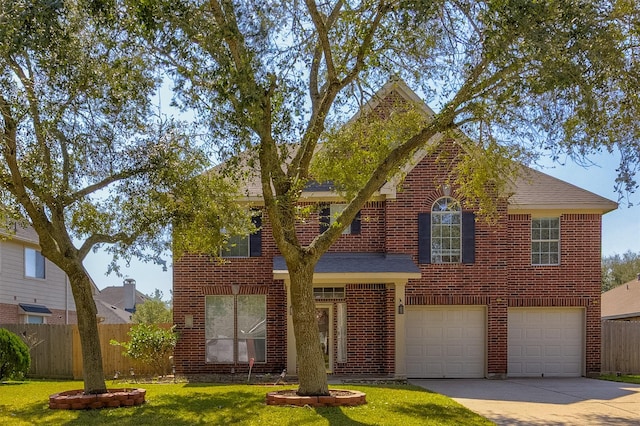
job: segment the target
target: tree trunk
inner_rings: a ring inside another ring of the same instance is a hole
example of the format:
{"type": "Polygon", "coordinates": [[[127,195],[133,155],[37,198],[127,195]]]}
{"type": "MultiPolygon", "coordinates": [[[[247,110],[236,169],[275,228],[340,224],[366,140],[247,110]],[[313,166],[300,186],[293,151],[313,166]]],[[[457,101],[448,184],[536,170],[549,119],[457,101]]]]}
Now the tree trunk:
{"type": "Polygon", "coordinates": [[[97,309],[93,298],[91,281],[89,276],[82,266],[71,271],[66,271],[69,277],[71,287],[76,307],[77,316],[83,363],[84,392],[88,394],[106,393],[106,386],[104,376],[100,343],[98,332],[97,317],[97,309]]]}
{"type": "Polygon", "coordinates": [[[319,338],[319,330],[317,322],[315,303],[312,284],[314,267],[317,261],[299,262],[295,265],[289,265],[289,271],[291,282],[291,297],[293,324],[296,346],[299,384],[298,395],[309,396],[329,395],[324,358],[319,338]]]}

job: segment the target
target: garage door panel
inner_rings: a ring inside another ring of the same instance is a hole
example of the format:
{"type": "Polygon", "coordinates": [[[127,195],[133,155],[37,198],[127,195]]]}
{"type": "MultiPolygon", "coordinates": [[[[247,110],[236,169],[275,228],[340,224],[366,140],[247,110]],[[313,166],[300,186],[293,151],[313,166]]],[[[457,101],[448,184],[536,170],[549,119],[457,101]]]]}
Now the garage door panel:
{"type": "Polygon", "coordinates": [[[584,344],[584,311],[580,308],[510,308],[508,315],[508,375],[512,377],[538,377],[542,376],[569,377],[581,376],[583,370],[584,344]]]}
{"type": "Polygon", "coordinates": [[[406,318],[407,342],[406,363],[408,376],[418,378],[441,378],[445,377],[458,378],[477,378],[484,377],[485,364],[486,318],[485,308],[480,306],[428,306],[408,306],[405,311],[410,314],[406,318]],[[414,349],[418,346],[422,346],[422,352],[414,349]],[[423,332],[416,332],[419,328],[423,332]]]}

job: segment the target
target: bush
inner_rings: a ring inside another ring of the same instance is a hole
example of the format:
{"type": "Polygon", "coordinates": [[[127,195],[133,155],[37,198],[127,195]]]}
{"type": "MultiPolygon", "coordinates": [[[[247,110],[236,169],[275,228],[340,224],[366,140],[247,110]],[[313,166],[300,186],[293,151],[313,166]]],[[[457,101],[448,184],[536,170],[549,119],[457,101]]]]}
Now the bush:
{"type": "Polygon", "coordinates": [[[0,380],[11,379],[21,379],[28,372],[31,361],[28,347],[18,336],[4,328],[0,328],[0,380]]]}
{"type": "Polygon", "coordinates": [[[155,324],[139,324],[133,326],[128,333],[130,340],[129,342],[120,342],[113,340],[109,341],[111,345],[122,346],[125,350],[122,354],[151,366],[158,375],[163,375],[166,373],[163,369],[165,362],[173,353],[177,340],[177,334],[174,330],[175,326],[165,329],[155,324]]]}

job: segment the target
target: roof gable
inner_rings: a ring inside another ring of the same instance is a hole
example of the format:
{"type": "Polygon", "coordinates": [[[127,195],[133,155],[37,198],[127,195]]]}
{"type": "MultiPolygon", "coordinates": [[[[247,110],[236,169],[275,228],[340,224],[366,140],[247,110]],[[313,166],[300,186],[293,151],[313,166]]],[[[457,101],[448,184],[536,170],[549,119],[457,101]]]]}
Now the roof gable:
{"type": "MultiPolygon", "coordinates": [[[[543,211],[568,211],[603,214],[617,208],[618,203],[523,165],[520,174],[507,190],[509,213],[543,211]]],[[[398,96],[414,105],[419,106],[426,117],[434,115],[433,111],[405,82],[398,78],[393,78],[382,87],[346,124],[354,121],[384,105],[385,100],[394,96],[398,96]]],[[[405,176],[418,166],[435,144],[439,144],[443,139],[443,135],[438,133],[422,148],[416,151],[399,173],[393,176],[373,195],[372,199],[396,199],[397,191],[405,176]]],[[[262,203],[262,188],[260,179],[259,166],[253,165],[244,180],[242,192],[245,201],[262,203]]],[[[320,184],[311,182],[300,197],[305,200],[337,201],[343,199],[331,184],[320,184]]],[[[460,137],[466,137],[463,133],[458,132],[460,137]]]]}

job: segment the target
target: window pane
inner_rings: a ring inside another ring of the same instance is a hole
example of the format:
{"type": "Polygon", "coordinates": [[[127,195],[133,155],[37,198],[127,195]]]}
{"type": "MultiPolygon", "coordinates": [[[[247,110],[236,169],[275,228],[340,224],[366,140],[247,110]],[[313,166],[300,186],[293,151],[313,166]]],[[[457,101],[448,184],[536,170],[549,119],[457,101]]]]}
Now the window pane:
{"type": "Polygon", "coordinates": [[[250,240],[248,236],[230,236],[227,243],[226,247],[222,251],[222,257],[249,257],[249,242],[250,240]]]}
{"type": "Polygon", "coordinates": [[[27,315],[27,323],[30,324],[44,324],[44,317],[40,316],[29,315],[28,317],[27,315]]]}
{"type": "MultiPolygon", "coordinates": [[[[336,223],[336,219],[338,215],[342,213],[347,206],[346,204],[331,204],[330,207],[330,224],[336,223]]],[[[351,234],[351,224],[347,225],[349,226],[346,226],[342,233],[343,234],[351,234]]]]}
{"type": "Polygon", "coordinates": [[[436,201],[432,207],[431,220],[431,263],[452,263],[459,262],[461,258],[461,237],[462,233],[461,224],[461,213],[459,204],[453,199],[448,197],[444,197],[436,201]]]}
{"type": "Polygon", "coordinates": [[[25,272],[25,276],[35,278],[45,278],[45,261],[40,251],[30,248],[25,248],[24,252],[25,272]]]}
{"type": "Polygon", "coordinates": [[[560,223],[559,218],[538,218],[532,219],[531,230],[531,242],[532,264],[537,265],[555,265],[559,264],[560,236],[560,223]]]}
{"type": "Polygon", "coordinates": [[[338,303],[337,306],[337,362],[342,363],[347,362],[347,322],[346,303],[338,303]]]}
{"type": "Polygon", "coordinates": [[[211,363],[229,363],[234,361],[233,339],[234,337],[234,296],[206,296],[205,328],[206,350],[206,362],[211,363]]]}
{"type": "Polygon", "coordinates": [[[251,357],[257,362],[266,362],[266,296],[262,295],[238,295],[237,300],[238,343],[238,362],[248,362],[251,357]]]}

